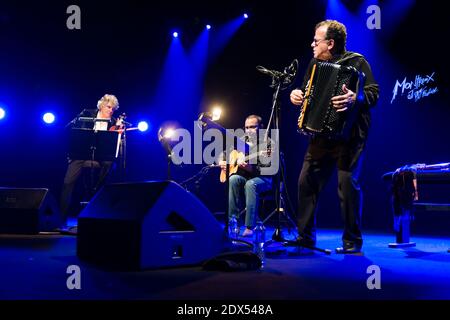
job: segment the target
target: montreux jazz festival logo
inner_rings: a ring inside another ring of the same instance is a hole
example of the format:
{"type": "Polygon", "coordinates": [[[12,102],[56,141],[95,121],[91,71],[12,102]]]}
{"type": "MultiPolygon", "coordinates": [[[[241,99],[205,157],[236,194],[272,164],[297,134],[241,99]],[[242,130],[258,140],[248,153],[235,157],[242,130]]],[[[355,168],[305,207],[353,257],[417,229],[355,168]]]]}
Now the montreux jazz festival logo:
{"type": "Polygon", "coordinates": [[[391,104],[396,98],[400,92],[400,96],[406,95],[407,99],[416,102],[425,97],[429,96],[438,92],[438,88],[435,81],[435,71],[429,75],[422,76],[418,74],[413,81],[408,81],[406,76],[401,83],[397,79],[393,91],[393,95],[391,100],[391,104]]]}

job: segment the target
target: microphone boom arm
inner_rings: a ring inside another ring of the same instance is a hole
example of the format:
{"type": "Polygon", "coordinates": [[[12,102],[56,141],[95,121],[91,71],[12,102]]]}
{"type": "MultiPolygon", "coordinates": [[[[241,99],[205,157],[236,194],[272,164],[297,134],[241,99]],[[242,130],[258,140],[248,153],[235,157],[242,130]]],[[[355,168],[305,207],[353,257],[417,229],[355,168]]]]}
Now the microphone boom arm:
{"type": "Polygon", "coordinates": [[[270,75],[272,78],[272,82],[271,87],[276,87],[276,86],[279,82],[285,86],[281,89],[285,89],[290,86],[290,85],[294,80],[297,74],[298,66],[298,60],[294,59],[290,65],[289,66],[289,67],[284,68],[283,72],[268,69],[262,66],[257,66],[256,69],[260,72],[264,74],[270,75]]]}

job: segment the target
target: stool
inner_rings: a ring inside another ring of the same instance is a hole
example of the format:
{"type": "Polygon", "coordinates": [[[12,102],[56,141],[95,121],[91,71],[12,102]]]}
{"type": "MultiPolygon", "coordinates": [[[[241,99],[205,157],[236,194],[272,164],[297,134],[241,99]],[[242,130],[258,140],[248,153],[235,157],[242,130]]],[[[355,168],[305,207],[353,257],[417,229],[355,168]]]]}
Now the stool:
{"type": "MultiPolygon", "coordinates": [[[[296,224],[292,219],[289,214],[289,213],[286,209],[286,203],[283,196],[284,189],[282,184],[281,183],[280,192],[280,202],[279,206],[280,214],[282,215],[290,222],[294,229],[296,228],[296,224]]],[[[260,211],[264,212],[264,204],[268,201],[274,201],[276,204],[275,194],[274,190],[270,190],[270,191],[261,195],[262,205],[262,210],[260,211]]],[[[278,212],[276,207],[273,211],[268,214],[262,222],[264,224],[274,215],[278,212]]]]}
{"type": "MultiPolygon", "coordinates": [[[[270,202],[271,201],[276,202],[275,195],[275,191],[276,190],[272,189],[265,192],[263,192],[259,195],[260,199],[259,200],[261,204],[258,215],[256,218],[257,222],[261,220],[264,226],[270,218],[277,213],[277,208],[271,211],[263,220],[261,216],[264,211],[266,202],[270,202]]],[[[292,225],[295,230],[296,224],[292,219],[286,209],[286,204],[283,196],[284,188],[283,183],[280,183],[280,212],[292,225]]],[[[240,218],[246,212],[246,208],[240,211],[239,216],[240,218]]]]}
{"type": "Polygon", "coordinates": [[[446,164],[424,166],[429,169],[423,169],[413,166],[407,166],[400,168],[393,172],[387,172],[382,176],[382,180],[389,182],[391,185],[391,191],[397,191],[392,198],[392,208],[397,207],[397,213],[394,208],[394,228],[396,235],[396,242],[388,245],[391,248],[397,248],[412,247],[417,246],[415,242],[410,241],[410,225],[414,212],[421,211],[450,211],[450,203],[420,203],[412,197],[411,192],[405,191],[407,186],[414,185],[414,179],[416,179],[416,184],[415,188],[427,184],[446,185],[450,185],[450,172],[446,164]],[[402,179],[403,185],[397,186],[398,191],[395,188],[395,175],[403,174],[402,179]],[[408,197],[402,195],[407,193],[408,197]]]}

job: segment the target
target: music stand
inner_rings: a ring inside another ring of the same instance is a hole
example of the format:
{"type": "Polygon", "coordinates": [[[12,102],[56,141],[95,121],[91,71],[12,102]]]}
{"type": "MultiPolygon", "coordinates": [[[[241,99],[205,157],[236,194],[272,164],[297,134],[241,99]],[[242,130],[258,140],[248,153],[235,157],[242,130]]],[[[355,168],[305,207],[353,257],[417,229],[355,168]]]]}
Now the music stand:
{"type": "Polygon", "coordinates": [[[91,196],[93,193],[94,185],[93,166],[94,162],[109,161],[113,161],[117,158],[118,154],[120,139],[120,134],[114,131],[105,131],[86,129],[73,128],[70,130],[69,145],[69,152],[68,154],[70,159],[79,160],[91,161],[91,196]]]}

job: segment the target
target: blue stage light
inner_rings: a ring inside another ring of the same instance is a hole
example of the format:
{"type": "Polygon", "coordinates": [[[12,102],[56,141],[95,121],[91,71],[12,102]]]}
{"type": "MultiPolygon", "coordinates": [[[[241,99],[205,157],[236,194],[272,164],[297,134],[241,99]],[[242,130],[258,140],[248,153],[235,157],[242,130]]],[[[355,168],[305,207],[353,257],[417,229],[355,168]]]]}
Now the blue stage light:
{"type": "Polygon", "coordinates": [[[55,115],[52,113],[50,112],[48,112],[43,115],[43,121],[48,124],[52,124],[55,120],[55,115]]]}
{"type": "Polygon", "coordinates": [[[249,15],[246,13],[243,14],[244,19],[248,19],[249,15]]]}
{"type": "Polygon", "coordinates": [[[173,36],[174,38],[178,38],[179,35],[178,32],[173,32],[173,36]]]}
{"type": "Polygon", "coordinates": [[[144,132],[148,130],[149,126],[147,122],[146,121],[142,121],[138,123],[138,129],[142,132],[144,132]]]}
{"type": "Polygon", "coordinates": [[[206,25],[206,29],[209,30],[211,29],[211,25],[207,24],[209,25],[206,25]]]}
{"type": "Polygon", "coordinates": [[[6,114],[6,111],[2,108],[0,108],[0,120],[4,118],[6,114]]]}

